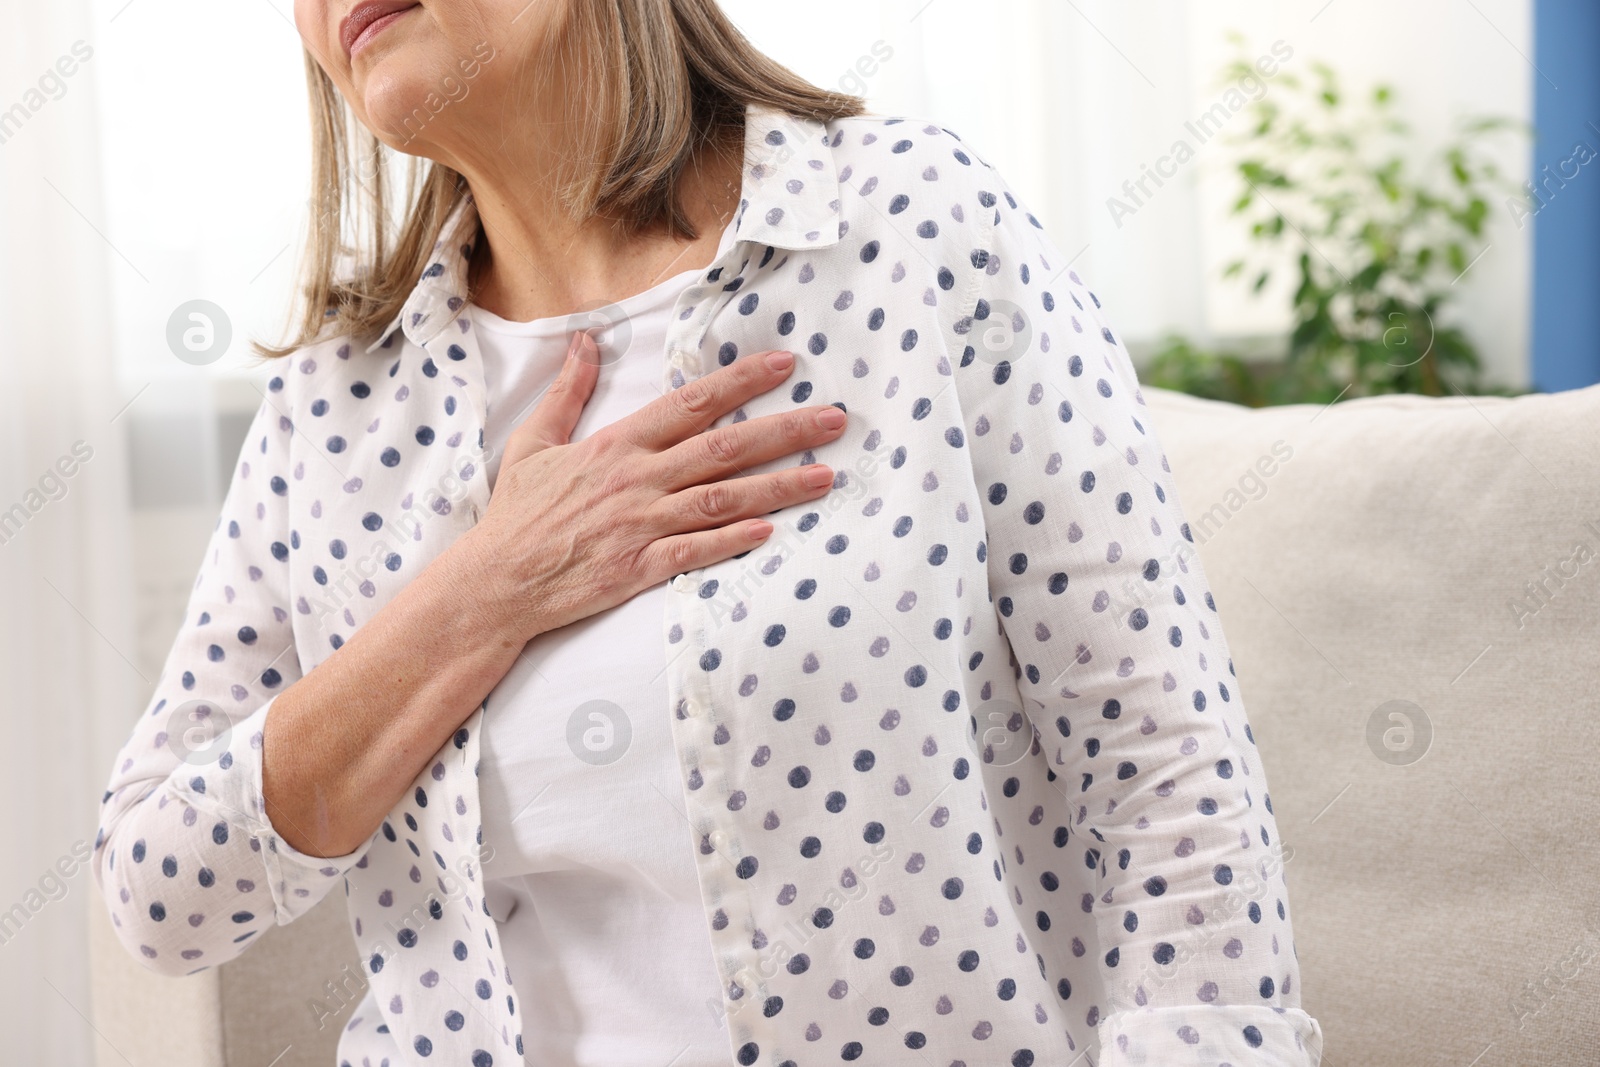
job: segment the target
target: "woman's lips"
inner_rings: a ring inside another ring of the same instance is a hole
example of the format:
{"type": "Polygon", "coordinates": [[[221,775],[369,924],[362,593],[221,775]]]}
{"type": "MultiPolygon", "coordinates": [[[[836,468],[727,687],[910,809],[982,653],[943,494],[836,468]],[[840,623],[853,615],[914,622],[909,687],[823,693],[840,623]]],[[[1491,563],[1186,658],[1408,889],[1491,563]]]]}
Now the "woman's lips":
{"type": "Polygon", "coordinates": [[[351,59],[403,14],[416,8],[416,3],[385,3],[380,1],[375,3],[363,3],[350,13],[341,36],[344,40],[344,46],[351,59]]]}

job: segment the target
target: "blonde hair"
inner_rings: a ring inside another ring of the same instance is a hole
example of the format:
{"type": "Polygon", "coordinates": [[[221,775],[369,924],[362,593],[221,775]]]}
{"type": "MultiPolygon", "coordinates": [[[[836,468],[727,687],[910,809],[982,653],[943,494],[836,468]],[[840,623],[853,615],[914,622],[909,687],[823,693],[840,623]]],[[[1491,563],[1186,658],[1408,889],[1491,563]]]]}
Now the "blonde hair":
{"type": "MultiPolygon", "coordinates": [[[[584,116],[575,124],[576,150],[559,171],[561,207],[577,222],[603,213],[630,236],[665,225],[674,237],[698,238],[679,200],[679,180],[700,149],[742,151],[745,108],[752,103],[819,121],[862,115],[866,110],[862,97],[818,88],[763,54],[729,21],[715,0],[565,0],[538,68],[572,74],[568,108],[584,116]]],[[[443,224],[468,190],[462,174],[447,166],[412,155],[407,163],[402,222],[390,234],[392,188],[379,139],[360,124],[325,71],[308,51],[305,56],[312,125],[312,189],[309,227],[300,276],[300,304],[287,345],[251,344],[259,356],[285,356],[318,338],[334,316],[342,336],[359,337],[381,329],[395,318],[426,266],[443,224]],[[354,235],[352,248],[342,242],[347,218],[354,235]],[[359,180],[351,165],[359,162],[367,180],[359,180]]]]}

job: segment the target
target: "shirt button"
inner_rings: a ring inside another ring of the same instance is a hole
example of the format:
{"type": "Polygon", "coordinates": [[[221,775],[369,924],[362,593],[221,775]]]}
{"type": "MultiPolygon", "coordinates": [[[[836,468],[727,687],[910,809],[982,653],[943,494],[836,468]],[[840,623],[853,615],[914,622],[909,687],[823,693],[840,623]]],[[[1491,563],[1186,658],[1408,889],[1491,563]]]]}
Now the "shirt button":
{"type": "Polygon", "coordinates": [[[693,582],[686,573],[675,576],[672,580],[671,584],[673,589],[680,592],[689,592],[693,585],[693,582]]]}

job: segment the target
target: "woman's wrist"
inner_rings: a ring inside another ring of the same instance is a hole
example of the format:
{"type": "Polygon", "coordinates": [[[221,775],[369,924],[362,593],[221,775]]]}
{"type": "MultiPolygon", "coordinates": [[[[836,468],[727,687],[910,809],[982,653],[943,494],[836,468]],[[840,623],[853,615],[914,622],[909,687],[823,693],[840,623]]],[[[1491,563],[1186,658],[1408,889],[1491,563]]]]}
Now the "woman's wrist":
{"type": "Polygon", "coordinates": [[[461,536],[442,553],[436,562],[441,571],[437,576],[442,588],[449,591],[463,617],[471,617],[482,640],[516,655],[526,643],[545,629],[540,623],[536,603],[505,571],[481,524],[461,536]]]}

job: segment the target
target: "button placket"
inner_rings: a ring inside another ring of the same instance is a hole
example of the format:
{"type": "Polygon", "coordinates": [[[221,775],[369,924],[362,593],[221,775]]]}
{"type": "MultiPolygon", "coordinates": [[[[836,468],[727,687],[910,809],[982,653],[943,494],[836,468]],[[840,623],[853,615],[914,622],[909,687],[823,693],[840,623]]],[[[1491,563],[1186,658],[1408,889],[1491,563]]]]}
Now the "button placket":
{"type": "MultiPolygon", "coordinates": [[[[683,783],[686,816],[697,841],[710,843],[714,854],[704,855],[697,846],[696,867],[708,924],[712,912],[722,909],[728,918],[722,929],[709,930],[722,984],[729,1038],[735,1049],[758,1037],[763,1045],[771,1045],[770,1023],[738,1008],[764,996],[763,988],[748,988],[753,977],[758,985],[762,960],[751,944],[752,918],[746,900],[748,887],[733,874],[743,852],[743,825],[753,815],[731,811],[725,803],[729,773],[723,761],[732,758],[731,746],[714,744],[717,723],[712,695],[713,674],[701,665],[711,641],[712,619],[708,603],[698,596],[704,568],[697,568],[671,578],[665,611],[667,631],[675,624],[681,627],[680,644],[667,647],[670,706],[683,708],[683,718],[668,717],[683,773],[697,772],[701,782],[693,790],[683,783]],[[735,980],[746,983],[738,1002],[726,999],[735,980]]],[[[738,294],[739,287],[730,287],[730,273],[745,262],[747,240],[737,236],[712,268],[722,285],[690,287],[682,295],[669,331],[663,378],[664,389],[672,390],[674,375],[687,382],[706,372],[703,355],[705,337],[717,312],[738,294]],[[684,304],[693,304],[693,314],[682,318],[684,304]]]]}
{"type": "MultiPolygon", "coordinates": [[[[713,855],[696,854],[696,868],[706,914],[720,908],[726,911],[729,921],[722,930],[711,929],[710,934],[725,997],[735,976],[750,970],[747,947],[740,934],[748,929],[747,916],[735,903],[739,898],[739,887],[732,882],[730,852],[737,852],[738,827],[724,805],[716,804],[717,784],[727,776],[718,762],[726,753],[713,742],[711,675],[699,666],[708,644],[706,607],[698,594],[699,584],[689,573],[674,576],[667,601],[667,627],[681,626],[681,644],[667,649],[671,664],[669,691],[674,707],[681,701],[685,718],[671,717],[672,733],[685,774],[696,770],[702,779],[698,788],[683,787],[686,817],[695,838],[711,844],[713,855]]],[[[735,1026],[737,1045],[750,1039],[747,1023],[735,1026]]],[[[728,1019],[733,1023],[733,1007],[725,1007],[728,1019]]]]}

